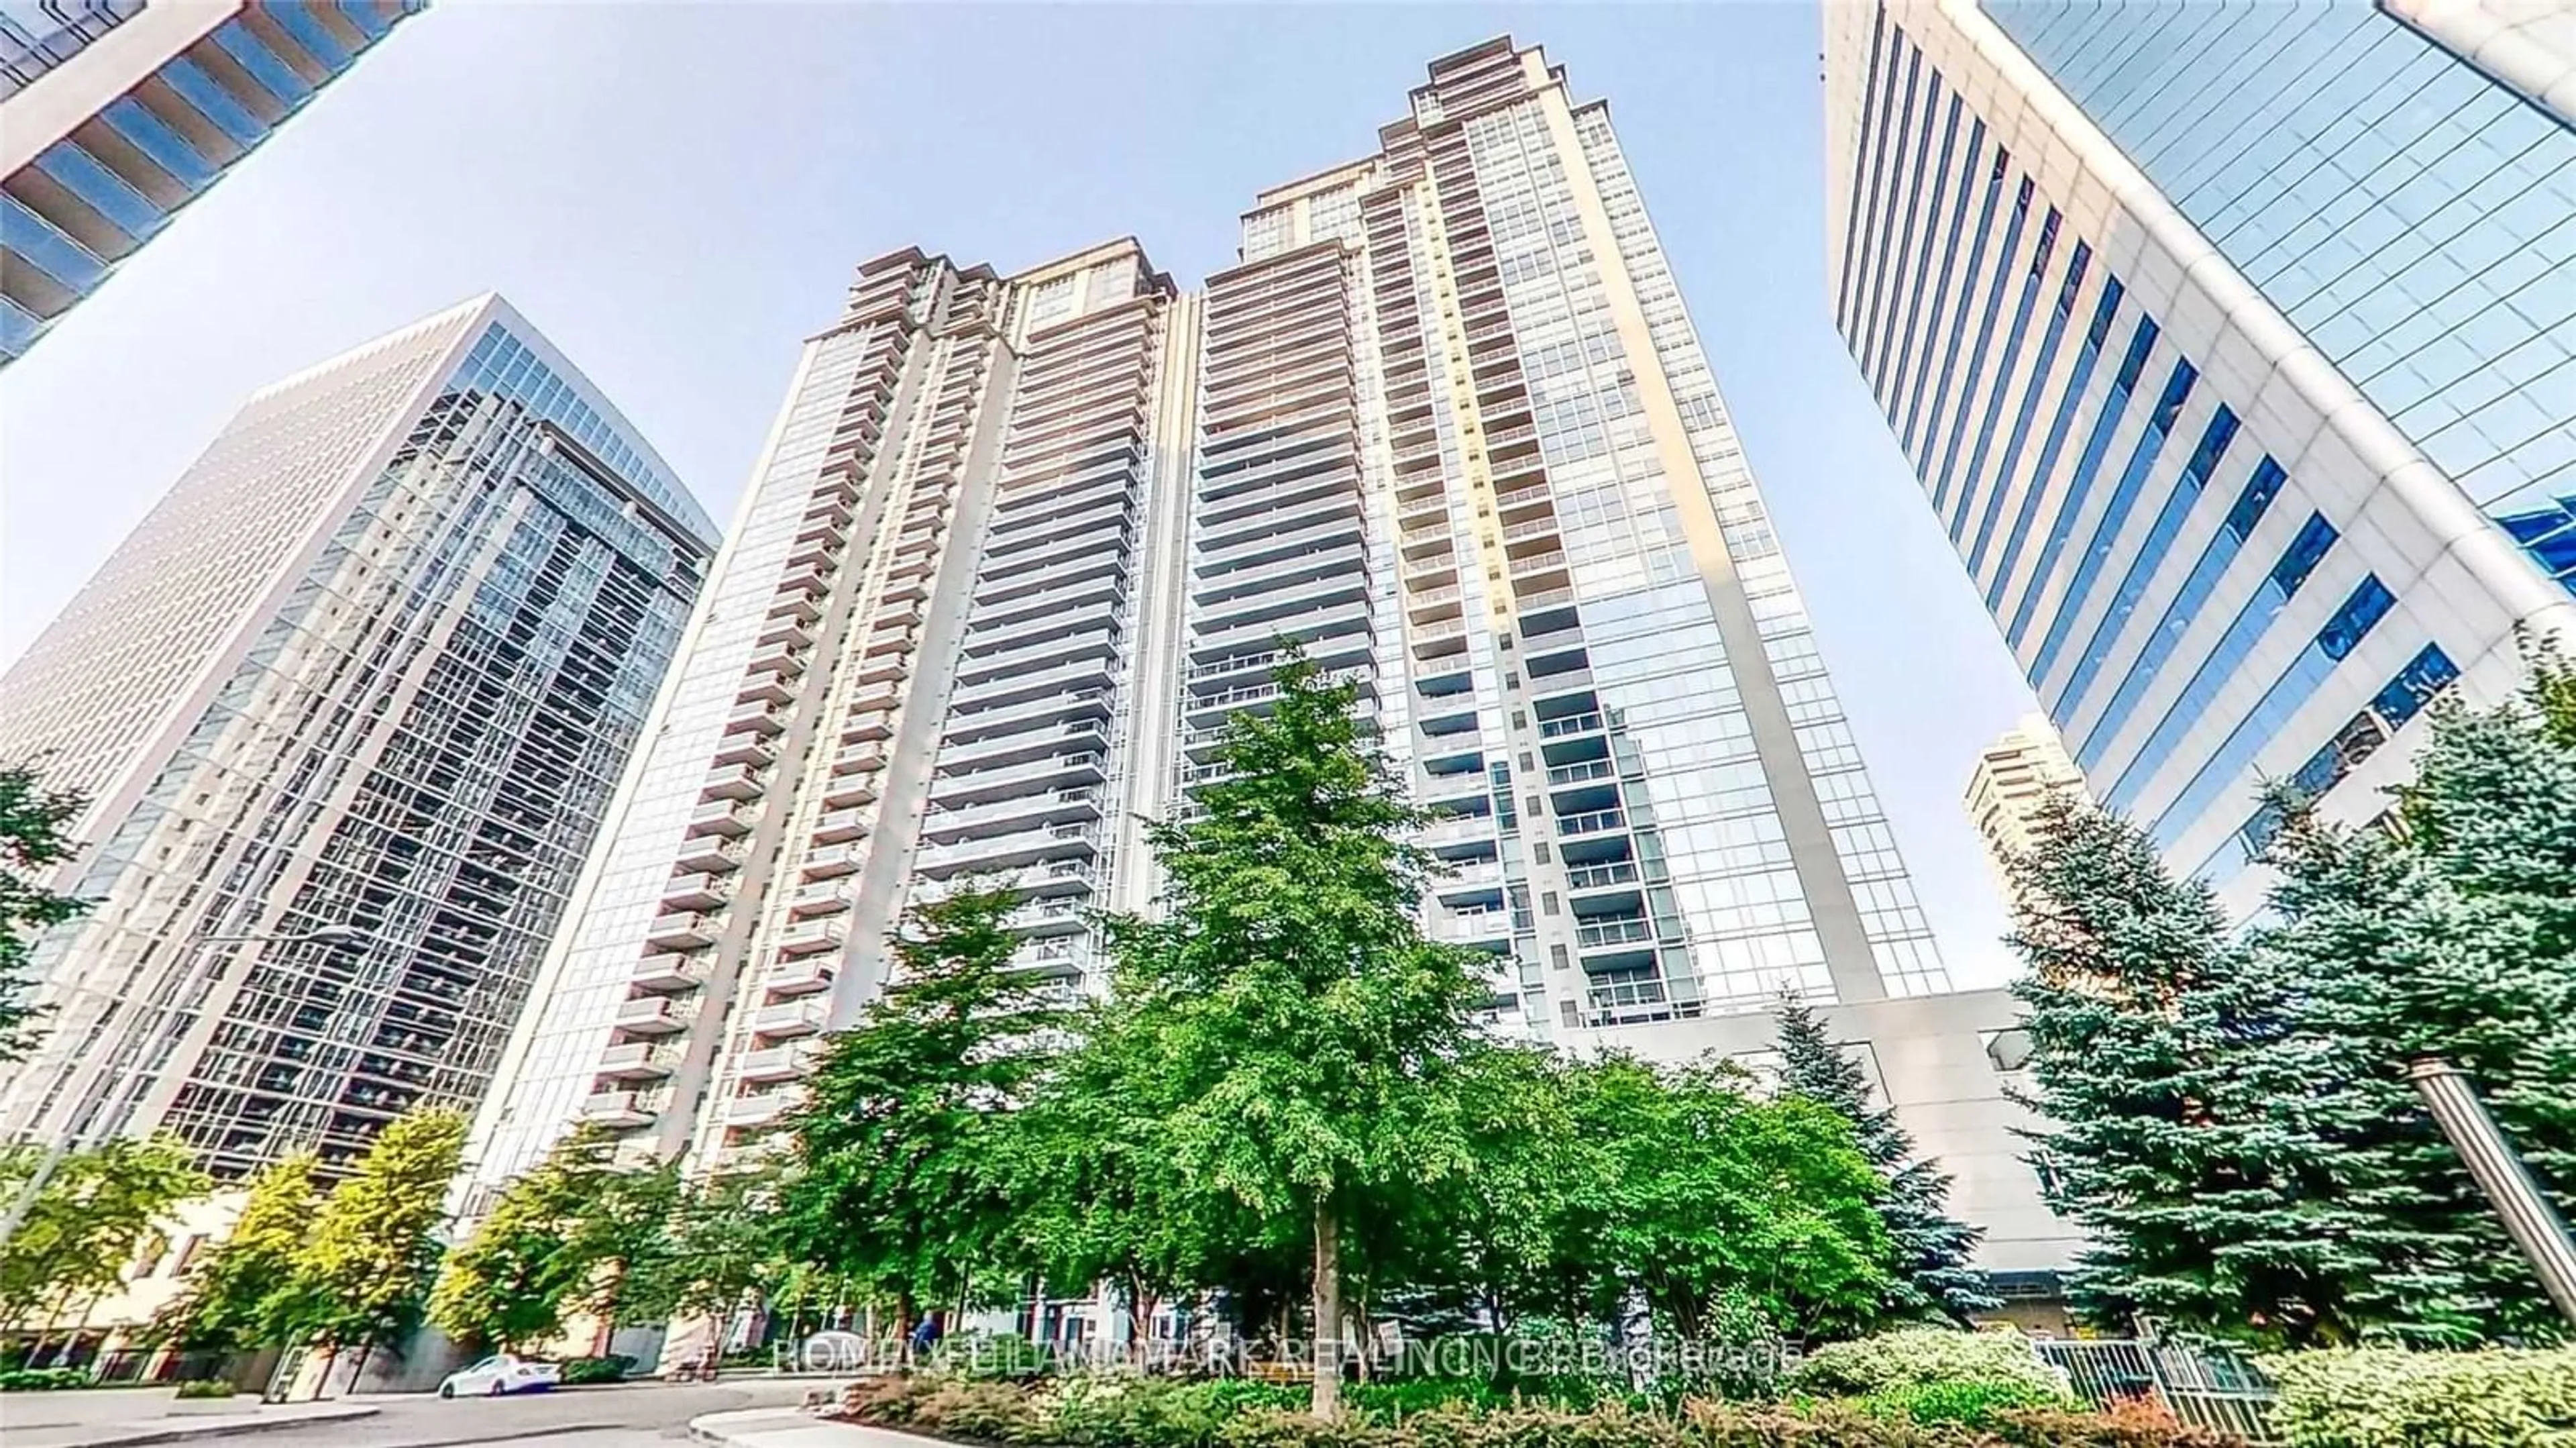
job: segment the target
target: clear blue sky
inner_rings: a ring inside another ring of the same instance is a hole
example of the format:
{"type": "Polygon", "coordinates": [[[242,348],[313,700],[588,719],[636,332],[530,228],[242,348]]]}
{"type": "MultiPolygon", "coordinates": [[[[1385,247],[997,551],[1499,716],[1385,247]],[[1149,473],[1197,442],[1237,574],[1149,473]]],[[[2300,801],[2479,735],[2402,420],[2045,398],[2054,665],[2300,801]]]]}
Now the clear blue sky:
{"type": "Polygon", "coordinates": [[[830,321],[854,262],[908,244],[1012,269],[1127,233],[1186,286],[1233,260],[1236,216],[1257,190],[1365,153],[1431,58],[1503,31],[1546,46],[1582,96],[1609,95],[1614,120],[1772,506],[1860,741],[1960,982],[2001,979],[2003,913],[1958,799],[1975,752],[2030,705],[2027,693],[1829,324],[1822,271],[1818,18],[1808,4],[1486,7],[511,4],[450,0],[406,25],[0,378],[0,657],[14,658],[255,387],[484,289],[506,294],[623,408],[720,519],[729,517],[804,336],[830,321]]]}

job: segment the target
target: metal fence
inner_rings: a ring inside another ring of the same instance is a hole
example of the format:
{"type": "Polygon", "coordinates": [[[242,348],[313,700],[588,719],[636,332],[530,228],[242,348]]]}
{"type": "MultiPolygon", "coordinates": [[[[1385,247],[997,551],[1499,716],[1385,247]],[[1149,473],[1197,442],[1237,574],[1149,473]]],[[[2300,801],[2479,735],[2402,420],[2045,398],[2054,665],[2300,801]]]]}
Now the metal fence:
{"type": "Polygon", "coordinates": [[[2184,1423],[2225,1431],[2258,1445],[2286,1442],[2271,1429],[2270,1410],[2276,1394],[2272,1384],[2251,1363],[2223,1352],[2141,1340],[2044,1340],[2034,1344],[2041,1357],[2067,1374],[2075,1393],[2098,1407],[2125,1400],[2160,1402],[2184,1423]]]}

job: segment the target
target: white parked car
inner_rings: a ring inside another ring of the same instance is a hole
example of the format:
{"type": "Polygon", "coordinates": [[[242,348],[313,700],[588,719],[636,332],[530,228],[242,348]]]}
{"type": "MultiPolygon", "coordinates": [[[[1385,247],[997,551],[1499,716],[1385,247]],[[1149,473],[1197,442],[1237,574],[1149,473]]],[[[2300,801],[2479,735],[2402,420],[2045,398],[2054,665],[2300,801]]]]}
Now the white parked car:
{"type": "Polygon", "coordinates": [[[560,1385],[560,1369],[557,1364],[526,1359],[508,1354],[500,1354],[485,1359],[448,1376],[440,1383],[439,1394],[443,1399],[464,1396],[498,1396],[509,1393],[550,1390],[560,1385]]]}

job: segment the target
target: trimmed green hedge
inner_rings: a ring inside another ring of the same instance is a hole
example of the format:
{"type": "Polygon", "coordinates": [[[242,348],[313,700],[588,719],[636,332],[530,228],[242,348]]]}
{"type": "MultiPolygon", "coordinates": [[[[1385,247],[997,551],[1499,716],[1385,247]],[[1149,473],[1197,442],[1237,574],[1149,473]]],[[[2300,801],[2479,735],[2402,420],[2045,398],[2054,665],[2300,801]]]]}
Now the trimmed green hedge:
{"type": "Polygon", "coordinates": [[[2493,1349],[2452,1353],[2375,1349],[2302,1352],[2257,1360],[2279,1389],[2272,1424],[2296,1448],[2576,1448],[2576,1348],[2549,1350],[2493,1349]]]}
{"type": "Polygon", "coordinates": [[[1352,1385],[1348,1413],[1329,1423],[1307,1415],[1303,1389],[1232,1380],[1183,1383],[1109,1375],[1053,1379],[1032,1387],[938,1375],[892,1375],[859,1381],[846,1391],[843,1416],[851,1421],[969,1441],[1046,1448],[2239,1448],[2227,1435],[2182,1427],[2145,1409],[2108,1414],[2008,1405],[2002,1400],[2018,1390],[1981,1383],[1945,1399],[1929,1394],[1862,1405],[1808,1400],[1770,1407],[1693,1400],[1677,1416],[1614,1403],[1583,1410],[1481,1403],[1482,1385],[1418,1382],[1352,1385]]]}
{"type": "Polygon", "coordinates": [[[587,1356],[568,1359],[560,1365],[559,1382],[566,1386],[622,1382],[636,1364],[636,1359],[630,1355],[613,1354],[604,1356],[587,1356]]]}
{"type": "Polygon", "coordinates": [[[92,1384],[92,1373],[88,1368],[64,1367],[65,1368],[17,1369],[0,1370],[0,1392],[50,1391],[83,1388],[92,1384]]]}
{"type": "Polygon", "coordinates": [[[237,1388],[229,1381],[214,1379],[194,1379],[178,1382],[174,1397],[179,1400],[198,1400],[229,1399],[237,1395],[237,1388]]]}
{"type": "Polygon", "coordinates": [[[1928,1327],[1904,1329],[1822,1347],[1804,1358],[1788,1377],[1792,1390],[1823,1395],[1870,1395],[1893,1391],[1974,1384],[2007,1392],[2017,1387],[2057,1404],[2071,1405],[2074,1401],[2060,1372],[2042,1361],[2023,1336],[2008,1329],[1974,1332],[1928,1327]]]}

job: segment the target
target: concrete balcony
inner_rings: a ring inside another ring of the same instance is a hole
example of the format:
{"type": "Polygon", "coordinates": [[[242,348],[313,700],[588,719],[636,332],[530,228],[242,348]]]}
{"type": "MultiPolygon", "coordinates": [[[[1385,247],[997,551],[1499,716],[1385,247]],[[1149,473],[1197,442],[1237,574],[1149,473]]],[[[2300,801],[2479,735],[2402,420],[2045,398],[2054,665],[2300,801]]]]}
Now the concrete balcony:
{"type": "Polygon", "coordinates": [[[776,1040],[790,1040],[814,1035],[822,1029],[825,1014],[823,1002],[807,998],[758,1008],[751,1013],[750,1028],[756,1036],[776,1040]]]}
{"type": "Polygon", "coordinates": [[[849,886],[836,880],[830,882],[804,885],[795,889],[789,896],[790,915],[799,919],[847,912],[853,904],[853,892],[849,886]]]}
{"type": "Polygon", "coordinates": [[[923,874],[938,876],[966,870],[994,870],[1014,868],[1052,860],[1089,859],[1097,854],[1098,831],[1095,825],[1081,824],[966,839],[947,845],[926,845],[919,851],[915,867],[923,874]]]}
{"type": "Polygon", "coordinates": [[[672,997],[656,995],[629,999],[619,1006],[614,1023],[619,1030],[638,1035],[658,1035],[675,1033],[687,1029],[695,1020],[695,1008],[677,1003],[672,997]]]}
{"type": "Polygon", "coordinates": [[[1105,777],[1103,757],[1095,753],[1084,752],[1049,756],[1026,763],[964,773],[940,775],[932,784],[930,803],[943,809],[959,809],[1022,793],[1033,787],[1066,788],[1100,784],[1105,777]]]}
{"type": "Polygon", "coordinates": [[[761,702],[773,705],[791,704],[797,697],[796,676],[772,671],[760,671],[747,674],[736,695],[737,702],[761,702]]]}
{"type": "Polygon", "coordinates": [[[815,635],[809,626],[799,620],[789,618],[770,621],[757,641],[764,648],[782,648],[794,651],[809,649],[815,641],[815,635]]]}
{"type": "Polygon", "coordinates": [[[688,833],[697,836],[740,836],[748,833],[756,821],[757,811],[750,806],[726,801],[701,804],[689,819],[688,833]]]}
{"type": "Polygon", "coordinates": [[[971,834],[994,835],[1064,822],[1098,820],[1102,804],[1099,790],[1077,787],[1012,796],[984,804],[927,813],[920,824],[923,839],[945,845],[971,834]]]}
{"type": "Polygon", "coordinates": [[[710,774],[701,792],[701,799],[749,800],[759,797],[766,788],[766,777],[762,771],[748,764],[721,765],[710,774]]]}
{"type": "Polygon", "coordinates": [[[1000,922],[1003,928],[1026,935],[1036,936],[1079,932],[1088,928],[1085,903],[1074,897],[1051,897],[1030,900],[1007,913],[1000,922]]]}
{"type": "Polygon", "coordinates": [[[1433,923],[1430,933],[1435,940],[1455,944],[1479,944],[1507,938],[1512,933],[1509,909],[1494,909],[1453,911],[1433,923]]]}
{"type": "Polygon", "coordinates": [[[811,1073],[821,1053],[815,1042],[800,1042],[748,1052],[740,1057],[736,1073],[740,1080],[751,1083],[772,1084],[803,1079],[811,1073]]]}
{"type": "Polygon", "coordinates": [[[844,812],[871,804],[878,798],[881,775],[874,772],[837,772],[827,780],[823,794],[823,803],[835,812],[844,812]]]}
{"type": "Polygon", "coordinates": [[[797,1105],[796,1093],[789,1091],[772,1091],[734,1097],[726,1102],[724,1108],[724,1122],[727,1127],[739,1130],[757,1130],[774,1128],[787,1118],[797,1105]]]}
{"type": "Polygon", "coordinates": [[[703,955],[665,950],[642,956],[629,979],[634,988],[657,993],[674,993],[697,989],[704,985],[709,975],[709,968],[703,955]]]}
{"type": "Polygon", "coordinates": [[[662,901],[665,912],[697,912],[720,908],[731,896],[731,884],[728,877],[717,873],[700,871],[673,876],[666,884],[662,901]]]}
{"type": "Polygon", "coordinates": [[[730,735],[773,736],[783,731],[786,725],[786,711],[768,703],[755,703],[736,708],[727,719],[726,733],[730,735]]]}
{"type": "Polygon", "coordinates": [[[592,1094],[582,1102],[578,1119],[585,1124],[621,1130],[638,1128],[653,1123],[668,1100],[668,1094],[658,1089],[620,1089],[592,1094]]]}
{"type": "Polygon", "coordinates": [[[872,823],[863,807],[832,809],[817,818],[812,837],[816,842],[824,844],[839,844],[862,839],[872,831],[872,823]]]}
{"type": "Polygon", "coordinates": [[[720,766],[740,766],[757,770],[773,767],[777,759],[777,747],[756,732],[726,733],[711,761],[720,766]]]}
{"type": "Polygon", "coordinates": [[[1557,822],[1557,833],[1560,838],[1570,838],[1605,833],[1625,828],[1627,822],[1624,813],[1617,809],[1607,809],[1560,817],[1557,822]]]}
{"type": "Polygon", "coordinates": [[[838,738],[844,745],[883,741],[890,738],[894,731],[895,719],[891,711],[873,711],[851,715],[845,719],[838,738]]]}
{"type": "Polygon", "coordinates": [[[701,949],[713,943],[722,932],[724,922],[721,914],[693,913],[671,913],[653,919],[645,934],[645,941],[658,949],[683,952],[701,949]]]}
{"type": "Polygon", "coordinates": [[[680,1052],[658,1042],[636,1041],[609,1046],[602,1054],[598,1075],[620,1081],[648,1081],[666,1078],[680,1062],[680,1052]]]}
{"type": "Polygon", "coordinates": [[[776,944],[780,955],[791,956],[835,950],[846,941],[847,928],[844,922],[828,919],[802,921],[781,934],[776,944]]]}
{"type": "Polygon", "coordinates": [[[1435,850],[1448,846],[1491,840],[1496,837],[1496,823],[1490,815],[1480,813],[1438,820],[1426,825],[1416,833],[1416,842],[1426,848],[1435,850]]]}
{"type": "Polygon", "coordinates": [[[809,851],[800,862],[801,875],[808,880],[835,878],[857,872],[866,864],[867,851],[858,843],[839,843],[828,845],[809,851]]]}
{"type": "Polygon", "coordinates": [[[783,962],[762,979],[761,985],[772,999],[800,997],[829,990],[836,976],[834,964],[822,958],[806,957],[783,962]]]}
{"type": "Polygon", "coordinates": [[[693,836],[684,841],[675,859],[675,864],[684,870],[720,874],[735,872],[741,868],[748,853],[746,841],[709,834],[693,836]]]}

